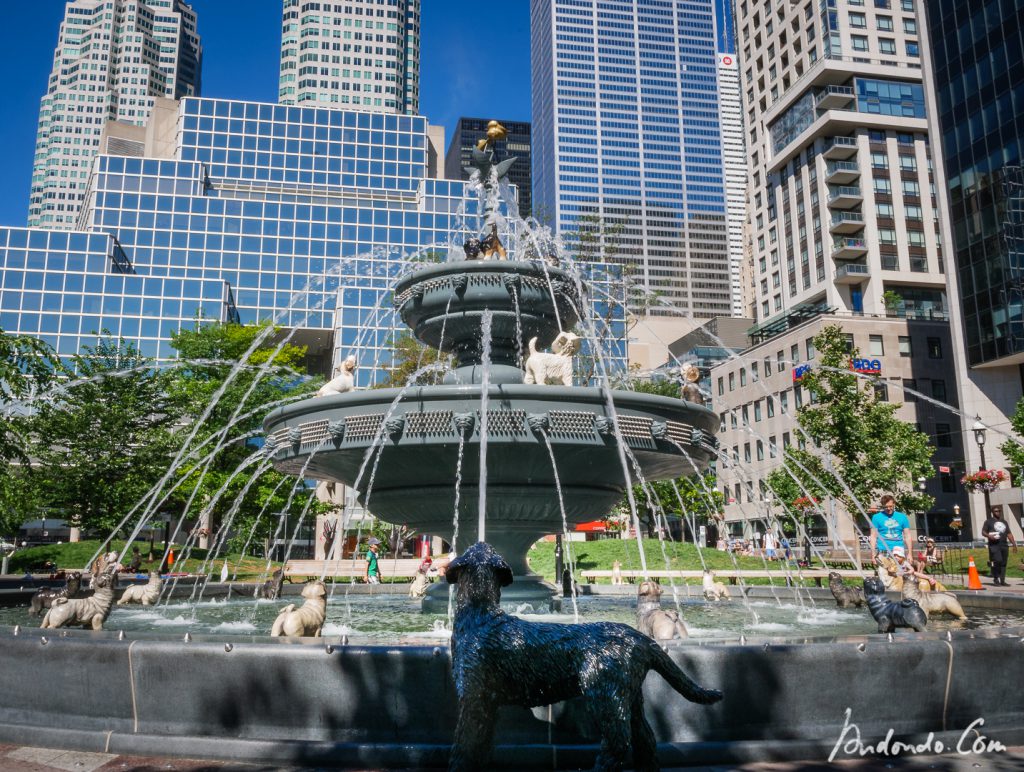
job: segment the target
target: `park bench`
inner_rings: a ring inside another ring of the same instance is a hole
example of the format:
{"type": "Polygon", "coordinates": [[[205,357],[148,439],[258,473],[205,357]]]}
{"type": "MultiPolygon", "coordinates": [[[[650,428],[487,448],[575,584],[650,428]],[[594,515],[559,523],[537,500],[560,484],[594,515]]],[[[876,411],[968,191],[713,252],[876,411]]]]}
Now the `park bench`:
{"type": "MultiPolygon", "coordinates": [[[[818,587],[828,580],[829,569],[780,570],[740,569],[721,569],[713,572],[717,581],[726,580],[735,585],[742,579],[765,578],[779,581],[784,584],[788,578],[813,579],[818,587]]],[[[639,570],[622,570],[617,573],[625,581],[631,583],[646,577],[653,579],[703,579],[703,570],[650,570],[646,574],[639,570]]],[[[611,570],[596,570],[586,569],[579,572],[586,583],[592,583],[596,579],[609,579],[617,574],[611,570]]],[[[862,579],[867,573],[854,570],[836,570],[843,579],[849,578],[862,579]]]]}
{"type": "MultiPolygon", "coordinates": [[[[301,577],[311,579],[318,579],[322,576],[330,578],[353,578],[360,579],[366,575],[367,560],[347,558],[348,559],[330,561],[310,559],[288,560],[284,566],[284,577],[290,579],[294,577],[301,577]]],[[[415,576],[419,567],[422,562],[421,558],[385,558],[379,558],[378,565],[382,578],[411,578],[415,576]]]]}

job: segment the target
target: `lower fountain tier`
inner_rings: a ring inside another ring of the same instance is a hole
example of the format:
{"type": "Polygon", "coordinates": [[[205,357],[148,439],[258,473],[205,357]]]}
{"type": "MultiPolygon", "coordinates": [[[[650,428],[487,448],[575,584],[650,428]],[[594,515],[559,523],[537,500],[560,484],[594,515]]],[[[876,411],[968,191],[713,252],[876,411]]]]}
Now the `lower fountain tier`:
{"type": "MultiPolygon", "coordinates": [[[[563,513],[569,524],[604,518],[621,499],[628,485],[643,480],[671,479],[702,471],[713,454],[718,417],[706,408],[667,397],[624,391],[610,391],[614,411],[609,408],[609,392],[596,388],[503,384],[489,387],[487,414],[486,536],[489,540],[501,530],[540,535],[562,530],[563,513]],[[628,461],[629,479],[623,468],[623,456],[628,461]],[[553,467],[546,437],[556,460],[553,467]]],[[[339,482],[356,488],[361,502],[379,518],[440,535],[451,534],[456,506],[456,479],[462,438],[461,484],[458,493],[459,544],[477,538],[481,445],[481,387],[453,385],[409,388],[396,403],[399,389],[371,390],[311,399],[275,410],[265,421],[265,431],[273,448],[274,466],[280,471],[309,478],[339,482]]]]}

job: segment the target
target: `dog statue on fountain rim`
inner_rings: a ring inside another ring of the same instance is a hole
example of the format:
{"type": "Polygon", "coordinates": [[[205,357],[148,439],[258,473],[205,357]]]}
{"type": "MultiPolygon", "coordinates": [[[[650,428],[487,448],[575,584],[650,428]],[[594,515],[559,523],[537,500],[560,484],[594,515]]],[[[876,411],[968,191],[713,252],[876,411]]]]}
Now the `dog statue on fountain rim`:
{"type": "Polygon", "coordinates": [[[875,576],[870,576],[864,579],[864,591],[868,608],[872,616],[878,624],[878,633],[888,633],[893,632],[902,627],[909,627],[919,633],[927,629],[927,615],[916,601],[908,599],[897,602],[889,601],[885,595],[885,590],[882,580],[875,576]]]}
{"type": "Polygon", "coordinates": [[[32,597],[30,604],[29,615],[38,616],[45,609],[50,609],[57,598],[76,598],[81,590],[81,572],[72,572],[67,575],[65,585],[59,588],[45,587],[38,590],[32,597]]]}
{"type": "Polygon", "coordinates": [[[699,704],[711,704],[721,700],[721,692],[700,687],[681,670],[655,640],[622,623],[555,624],[524,621],[501,611],[501,588],[512,583],[512,570],[490,545],[479,542],[449,564],[445,576],[448,582],[456,585],[456,607],[451,644],[453,674],[458,701],[458,716],[449,768],[450,772],[487,769],[498,710],[502,705],[540,706],[582,696],[602,735],[601,749],[594,769],[621,770],[631,756],[636,770],[658,769],[655,737],[645,718],[642,687],[646,674],[653,669],[686,699],[699,704]]]}
{"type": "Polygon", "coordinates": [[[153,571],[150,575],[148,582],[145,584],[135,584],[128,587],[117,602],[118,606],[125,605],[131,603],[140,603],[145,606],[149,606],[155,604],[159,598],[162,586],[162,580],[158,571],[153,571]]]}
{"type": "Polygon", "coordinates": [[[967,617],[959,601],[953,593],[938,591],[922,592],[917,582],[909,581],[903,581],[902,598],[916,601],[924,611],[927,617],[934,613],[940,614],[945,613],[955,617],[960,621],[967,621],[967,617]]]}
{"type": "Polygon", "coordinates": [[[353,390],[355,385],[354,380],[354,375],[357,365],[357,361],[354,355],[349,355],[346,359],[341,362],[335,370],[335,374],[333,378],[321,387],[317,392],[317,396],[326,396],[345,393],[353,390]]]}
{"type": "Polygon", "coordinates": [[[298,608],[294,604],[290,604],[281,611],[272,626],[271,636],[306,637],[320,637],[326,614],[326,588],[324,582],[319,580],[315,580],[306,583],[301,592],[301,596],[306,599],[304,604],[298,608]]]}
{"type": "Polygon", "coordinates": [[[529,342],[530,355],[525,362],[524,384],[545,384],[552,382],[567,386],[573,386],[573,356],[580,350],[580,337],[571,332],[561,331],[551,344],[552,353],[538,352],[536,348],[537,338],[532,338],[529,342]]]}
{"type": "Polygon", "coordinates": [[[658,583],[645,579],[638,587],[637,612],[637,628],[640,632],[656,640],[687,639],[688,632],[683,621],[677,611],[662,609],[660,599],[663,591],[658,583]]]}
{"type": "Polygon", "coordinates": [[[709,570],[704,570],[702,580],[702,586],[705,599],[710,600],[719,601],[723,599],[730,599],[730,594],[726,585],[720,581],[716,581],[713,572],[709,570]]]}
{"type": "Polygon", "coordinates": [[[836,601],[839,608],[844,608],[852,606],[857,607],[863,606],[866,602],[863,590],[861,588],[848,586],[844,584],[840,574],[834,571],[830,571],[828,576],[829,582],[829,587],[836,601]]]}
{"type": "Polygon", "coordinates": [[[59,598],[54,600],[53,605],[42,620],[40,628],[59,628],[69,626],[78,626],[100,630],[109,615],[114,602],[114,585],[116,581],[116,573],[102,573],[92,579],[93,595],[82,598],[59,598]]]}

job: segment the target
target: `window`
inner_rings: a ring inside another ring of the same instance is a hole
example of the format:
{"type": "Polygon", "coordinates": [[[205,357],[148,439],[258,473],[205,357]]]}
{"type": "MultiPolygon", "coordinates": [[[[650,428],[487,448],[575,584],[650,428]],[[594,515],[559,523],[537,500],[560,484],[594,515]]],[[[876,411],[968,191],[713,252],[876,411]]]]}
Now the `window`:
{"type": "Polygon", "coordinates": [[[762,440],[756,440],[756,458],[759,462],[764,460],[764,448],[762,440]]]}
{"type": "Polygon", "coordinates": [[[916,379],[908,379],[902,379],[903,393],[903,401],[909,403],[917,401],[917,395],[907,390],[916,390],[916,379]]]}
{"type": "Polygon", "coordinates": [[[816,352],[813,338],[808,338],[805,340],[806,360],[812,360],[815,358],[816,352]]]}
{"type": "Polygon", "coordinates": [[[876,25],[878,30],[883,31],[888,31],[890,32],[894,30],[893,19],[889,16],[880,15],[876,17],[876,25]]]}
{"type": "Polygon", "coordinates": [[[793,364],[797,364],[801,361],[800,358],[800,353],[798,344],[793,344],[790,350],[791,360],[793,364]]]}
{"type": "Polygon", "coordinates": [[[787,413],[789,406],[789,391],[787,390],[781,392],[779,396],[780,408],[783,413],[787,413]]]}
{"type": "Polygon", "coordinates": [[[751,364],[751,375],[753,383],[759,381],[759,365],[756,361],[751,364]]]}
{"type": "Polygon", "coordinates": [[[879,382],[872,384],[874,392],[875,400],[881,402],[888,402],[888,394],[887,383],[879,382]]]}
{"type": "Polygon", "coordinates": [[[779,372],[783,372],[785,364],[784,351],[779,350],[777,353],[776,362],[777,360],[777,368],[779,372]]]}
{"type": "Polygon", "coordinates": [[[915,180],[902,180],[902,191],[904,196],[911,197],[920,197],[920,184],[915,180]]]}
{"type": "Polygon", "coordinates": [[[952,447],[951,426],[947,423],[936,423],[935,438],[935,443],[937,447],[952,447]]]}
{"type": "Polygon", "coordinates": [[[903,29],[906,34],[915,35],[917,34],[917,24],[915,19],[905,18],[903,20],[903,29]]]}
{"type": "Polygon", "coordinates": [[[878,203],[876,206],[876,215],[880,218],[894,218],[894,211],[892,203],[878,203]]]}
{"type": "Polygon", "coordinates": [[[946,385],[944,379],[932,379],[932,397],[942,402],[946,402],[946,385]]]}
{"type": "Polygon", "coordinates": [[[876,9],[886,9],[890,8],[890,0],[874,0],[874,5],[876,9]]]}
{"type": "Polygon", "coordinates": [[[788,448],[791,444],[791,438],[789,432],[784,432],[782,436],[783,448],[788,448]]]}
{"type": "Polygon", "coordinates": [[[892,228],[879,228],[878,231],[879,240],[881,244],[896,244],[896,231],[892,228]]]}
{"type": "Polygon", "coordinates": [[[866,36],[858,35],[851,35],[851,40],[853,51],[868,51],[868,40],[866,36]]]}
{"type": "Polygon", "coordinates": [[[741,422],[743,426],[750,426],[749,405],[743,405],[741,409],[741,422]]]}
{"type": "Polygon", "coordinates": [[[803,399],[802,390],[800,386],[796,386],[794,389],[794,393],[795,399],[794,401],[796,409],[802,407],[803,403],[803,399]]]}
{"type": "Polygon", "coordinates": [[[896,45],[894,39],[886,38],[878,38],[879,48],[879,52],[883,54],[896,54],[896,45]]]}
{"type": "Polygon", "coordinates": [[[728,387],[730,392],[735,389],[735,373],[728,373],[728,387]]]}
{"type": "Polygon", "coordinates": [[[876,194],[891,194],[892,190],[890,180],[886,178],[874,178],[873,183],[874,190],[876,194]]]}
{"type": "Polygon", "coordinates": [[[911,204],[904,205],[904,211],[906,219],[911,220],[923,220],[923,211],[921,205],[911,204]]]}
{"type": "Polygon", "coordinates": [[[953,475],[943,472],[940,476],[942,493],[956,493],[956,485],[953,475]]]}
{"type": "Polygon", "coordinates": [[[899,156],[900,164],[900,169],[903,171],[917,171],[917,162],[915,156],[902,154],[899,156]]]}
{"type": "Polygon", "coordinates": [[[772,363],[770,358],[766,357],[763,361],[763,367],[765,377],[772,375],[772,363]]]}
{"type": "Polygon", "coordinates": [[[775,399],[771,397],[766,399],[767,415],[769,417],[775,417],[775,399]]]}
{"type": "Polygon", "coordinates": [[[747,373],[746,368],[741,368],[739,372],[739,378],[740,386],[745,386],[747,383],[747,373]]]}
{"type": "Polygon", "coordinates": [[[776,458],[778,449],[777,447],[776,436],[770,436],[768,441],[769,443],[769,458],[776,458]]]}
{"type": "Polygon", "coordinates": [[[760,422],[762,419],[762,406],[761,400],[757,400],[753,403],[754,405],[754,418],[755,422],[760,422]]]}
{"type": "Polygon", "coordinates": [[[943,359],[942,350],[942,346],[941,339],[937,337],[927,337],[927,344],[928,358],[933,359],[943,359]]]}
{"type": "Polygon", "coordinates": [[[883,152],[871,152],[871,164],[873,168],[884,169],[889,168],[889,164],[888,155],[883,152]]]}
{"type": "Polygon", "coordinates": [[[847,333],[844,337],[846,353],[852,355],[855,347],[854,337],[853,334],[847,333]]]}
{"type": "Polygon", "coordinates": [[[906,47],[907,55],[910,57],[919,57],[920,53],[919,44],[915,41],[906,41],[906,47]]]}
{"type": "Polygon", "coordinates": [[[869,351],[872,356],[884,356],[884,348],[883,337],[880,335],[869,335],[869,351]]]}
{"type": "Polygon", "coordinates": [[[724,395],[724,377],[719,377],[717,381],[718,389],[718,395],[720,396],[724,395]]]}
{"type": "Polygon", "coordinates": [[[901,0],[901,10],[907,12],[914,12],[914,0],[901,0]]]}
{"type": "Polygon", "coordinates": [[[751,462],[751,450],[750,443],[744,443],[744,460],[747,464],[751,462]]]}
{"type": "Polygon", "coordinates": [[[866,28],[866,17],[864,13],[854,12],[849,13],[850,26],[854,28],[866,28]]]}
{"type": "Polygon", "coordinates": [[[899,353],[901,357],[912,357],[912,344],[910,336],[899,336],[899,353]]]}

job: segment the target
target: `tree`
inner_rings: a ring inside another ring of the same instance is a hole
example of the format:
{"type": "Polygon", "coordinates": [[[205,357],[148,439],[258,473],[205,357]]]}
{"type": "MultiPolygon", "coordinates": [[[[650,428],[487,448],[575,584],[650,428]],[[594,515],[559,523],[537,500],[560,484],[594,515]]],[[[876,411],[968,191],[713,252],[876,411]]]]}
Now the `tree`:
{"type": "Polygon", "coordinates": [[[146,366],[152,363],[133,344],[122,339],[101,338],[94,347],[86,346],[72,361],[72,369],[83,382],[67,389],[58,400],[42,402],[29,423],[35,441],[33,455],[38,465],[38,486],[43,506],[70,521],[72,526],[108,533],[166,471],[169,457],[178,444],[174,430],[182,415],[182,405],[167,392],[167,374],[146,366]]]}
{"type": "Polygon", "coordinates": [[[61,365],[52,348],[42,340],[33,337],[11,335],[0,329],[0,409],[3,413],[3,420],[0,424],[0,462],[5,466],[12,461],[28,464],[28,447],[26,411],[11,403],[29,400],[34,394],[44,391],[51,386],[61,371],[61,365]]]}
{"type": "MultiPolygon", "coordinates": [[[[633,497],[638,509],[638,518],[647,535],[653,537],[659,525],[663,525],[662,516],[682,518],[686,522],[698,525],[716,517],[723,510],[724,498],[718,489],[715,474],[708,472],[701,476],[695,474],[668,481],[651,481],[644,486],[636,485],[633,489],[633,497]]],[[[629,512],[628,496],[618,507],[619,511],[629,512]]]]}
{"type": "Polygon", "coordinates": [[[800,497],[820,499],[830,495],[853,515],[884,493],[892,493],[899,507],[908,511],[925,511],[932,506],[933,498],[916,490],[915,479],[934,474],[930,460],[933,452],[926,435],[894,416],[900,404],[881,401],[872,383],[861,384],[860,379],[850,371],[850,361],[858,356],[857,350],[849,351],[842,328],[830,324],[813,339],[818,362],[803,375],[801,385],[810,390],[814,398],[797,411],[797,423],[816,449],[786,448],[784,466],[768,475],[767,483],[778,498],[795,516],[808,510],[793,503],[800,497]]]}
{"type": "MultiPolygon", "coordinates": [[[[232,518],[233,546],[239,547],[252,536],[265,539],[273,534],[287,505],[289,518],[301,514],[313,490],[292,492],[299,480],[258,464],[239,470],[263,444],[257,439],[242,440],[244,435],[259,431],[272,402],[313,393],[323,380],[306,378],[304,364],[307,348],[278,340],[278,332],[268,330],[269,322],[256,325],[197,323],[193,329],[183,329],[173,334],[171,344],[183,362],[171,376],[170,391],[183,403],[189,423],[199,422],[217,393],[224,389],[197,432],[189,450],[214,437],[201,452],[202,456],[219,445],[220,450],[209,464],[200,469],[197,458],[183,463],[177,473],[178,479],[184,478],[168,509],[182,510],[191,498],[192,510],[183,514],[197,523],[203,509],[210,506],[209,521],[210,535],[215,535],[232,508],[237,508],[232,518]],[[253,414],[239,421],[236,417],[253,414]],[[214,499],[223,487],[223,495],[214,499]]],[[[311,517],[328,507],[314,502],[307,516],[307,525],[311,517]]],[[[278,534],[286,540],[291,534],[278,534]]]]}
{"type": "MultiPolygon", "coordinates": [[[[1024,447],[1014,439],[1008,439],[999,447],[1006,458],[1014,486],[1021,486],[1021,476],[1024,471],[1024,447]]],[[[1024,435],[1024,397],[1017,403],[1014,414],[1010,418],[1011,428],[1018,435],[1024,435]]]]}
{"type": "MultiPolygon", "coordinates": [[[[387,366],[387,377],[382,381],[373,388],[400,388],[406,385],[417,370],[425,366],[447,361],[449,356],[419,342],[409,330],[397,332],[391,341],[392,353],[391,363],[387,366]]],[[[440,370],[432,370],[420,375],[417,380],[417,385],[437,385],[443,382],[444,373],[440,370]]]]}

